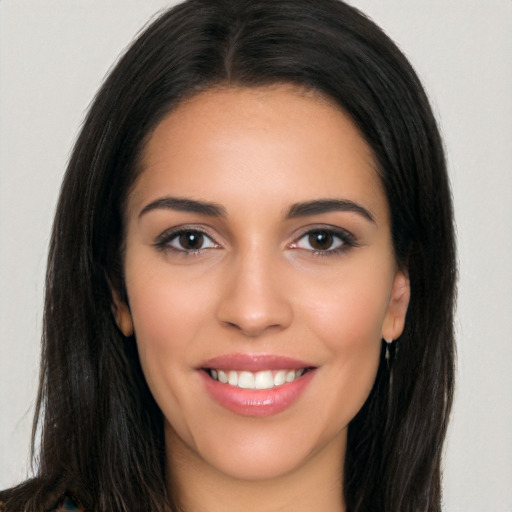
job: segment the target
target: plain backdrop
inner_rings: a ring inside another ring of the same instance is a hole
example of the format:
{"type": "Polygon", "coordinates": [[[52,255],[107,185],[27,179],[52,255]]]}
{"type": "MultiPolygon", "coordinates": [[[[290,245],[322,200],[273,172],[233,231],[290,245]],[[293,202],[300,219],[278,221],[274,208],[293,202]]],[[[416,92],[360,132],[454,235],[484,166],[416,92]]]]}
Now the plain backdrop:
{"type": "MultiPolygon", "coordinates": [[[[457,224],[460,272],[457,321],[458,361],[456,402],[449,433],[445,459],[445,512],[512,512],[512,106],[512,0],[354,0],[350,3],[364,11],[384,28],[411,60],[427,88],[444,136],[454,196],[457,224]]],[[[161,0],[1,0],[0,9],[0,488],[9,487],[27,476],[29,439],[37,381],[45,262],[52,217],[63,171],[86,109],[110,66],[143,25],[159,10],[174,3],[161,0]]]]}

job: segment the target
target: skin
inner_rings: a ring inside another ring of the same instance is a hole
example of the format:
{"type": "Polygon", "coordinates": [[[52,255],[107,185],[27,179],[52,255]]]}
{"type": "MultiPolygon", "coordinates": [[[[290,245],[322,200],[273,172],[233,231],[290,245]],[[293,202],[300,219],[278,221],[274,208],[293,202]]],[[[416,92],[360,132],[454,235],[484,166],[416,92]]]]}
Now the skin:
{"type": "Polygon", "coordinates": [[[348,425],[368,397],[377,372],[382,339],[395,339],[402,333],[409,297],[409,280],[396,266],[391,239],[388,206],[371,151],[350,119],[323,97],[286,85],[261,88],[223,88],[200,93],[171,112],[153,131],[143,154],[143,171],[127,199],[125,270],[128,304],[117,302],[118,324],[125,334],[135,333],[143,371],[151,390],[164,415],[170,490],[185,511],[343,511],[342,478],[348,425]],[[296,358],[318,368],[299,399],[279,414],[258,418],[239,415],[212,401],[196,368],[211,357],[232,353],[281,355],[296,358]],[[367,211],[373,220],[356,211],[333,211],[286,218],[292,204],[328,198],[352,201],[367,211]],[[167,196],[212,202],[223,207],[226,216],[219,217],[148,205],[167,196]],[[186,252],[179,239],[163,232],[182,226],[207,233],[198,252],[186,252]],[[343,240],[333,235],[331,246],[314,251],[308,231],[324,228],[350,232],[343,240]]]}

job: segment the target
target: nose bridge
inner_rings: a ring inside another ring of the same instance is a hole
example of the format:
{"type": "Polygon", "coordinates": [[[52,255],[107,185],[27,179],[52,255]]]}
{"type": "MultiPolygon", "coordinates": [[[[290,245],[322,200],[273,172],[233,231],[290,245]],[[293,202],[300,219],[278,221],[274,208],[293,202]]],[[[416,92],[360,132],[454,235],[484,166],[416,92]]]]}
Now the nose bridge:
{"type": "Polygon", "coordinates": [[[284,328],[288,326],[292,317],[292,311],[279,267],[279,258],[271,249],[265,248],[256,242],[237,252],[227,271],[227,276],[218,309],[219,320],[226,324],[237,328],[247,336],[258,336],[270,328],[284,328]]]}

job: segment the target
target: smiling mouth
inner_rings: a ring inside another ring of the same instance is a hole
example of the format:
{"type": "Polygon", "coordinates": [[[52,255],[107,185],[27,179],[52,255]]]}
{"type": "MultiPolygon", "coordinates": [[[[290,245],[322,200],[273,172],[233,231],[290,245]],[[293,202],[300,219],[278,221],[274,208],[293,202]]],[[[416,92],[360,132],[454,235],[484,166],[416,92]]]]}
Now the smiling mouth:
{"type": "Polygon", "coordinates": [[[314,368],[309,367],[308,368],[294,369],[266,370],[254,372],[205,368],[206,373],[214,380],[224,384],[242,389],[253,390],[266,390],[279,387],[285,384],[290,383],[300,378],[314,368]]]}

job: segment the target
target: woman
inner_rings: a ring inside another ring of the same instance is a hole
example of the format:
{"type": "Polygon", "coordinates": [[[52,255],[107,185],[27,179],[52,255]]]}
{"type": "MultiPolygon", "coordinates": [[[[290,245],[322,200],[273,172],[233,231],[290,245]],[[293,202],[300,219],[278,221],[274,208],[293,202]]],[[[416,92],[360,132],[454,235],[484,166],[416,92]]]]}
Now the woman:
{"type": "Polygon", "coordinates": [[[440,509],[440,457],[453,393],[453,310],[455,267],[451,201],[441,142],[427,99],[410,65],[388,38],[358,11],[336,0],[251,1],[190,0],[165,13],[146,29],[115,67],[95,99],[70,160],[56,214],[48,266],[42,373],[36,423],[42,427],[39,473],[34,479],[2,494],[3,510],[45,510],[75,506],[90,510],[227,510],[432,511],[440,509]]]}

